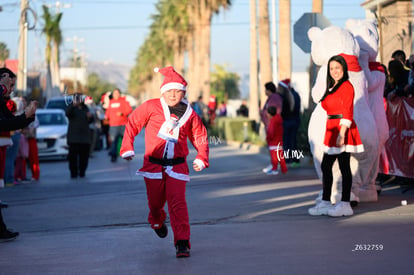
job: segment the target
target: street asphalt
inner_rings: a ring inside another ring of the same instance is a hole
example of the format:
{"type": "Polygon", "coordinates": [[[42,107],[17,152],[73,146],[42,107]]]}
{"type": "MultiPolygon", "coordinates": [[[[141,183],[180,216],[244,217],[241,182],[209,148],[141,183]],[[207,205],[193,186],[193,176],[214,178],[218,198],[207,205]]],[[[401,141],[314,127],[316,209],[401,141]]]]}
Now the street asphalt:
{"type": "MultiPolygon", "coordinates": [[[[41,180],[36,183],[25,183],[0,190],[0,199],[9,204],[9,208],[3,210],[4,218],[8,226],[20,232],[20,236],[14,241],[0,243],[0,274],[213,274],[347,274],[414,274],[414,189],[404,190],[397,182],[383,187],[377,202],[359,203],[354,209],[354,215],[346,218],[312,217],[307,214],[307,209],[312,206],[321,186],[310,160],[303,159],[299,168],[290,169],[286,175],[267,176],[260,171],[268,162],[268,155],[254,146],[215,144],[211,146],[211,167],[200,173],[191,172],[192,180],[188,183],[187,194],[191,226],[191,258],[176,259],[171,227],[168,221],[169,235],[164,239],[159,239],[151,229],[146,220],[147,212],[145,190],[142,179],[134,176],[134,171],[139,168],[142,149],[135,160],[128,162],[121,160],[111,164],[105,150],[94,152],[85,179],[70,180],[66,161],[53,161],[41,162],[41,180]],[[402,205],[403,200],[407,201],[407,205],[402,205]]],[[[137,141],[136,147],[142,148],[143,142],[141,136],[137,141]]],[[[194,150],[190,151],[189,162],[195,155],[194,150]]]]}

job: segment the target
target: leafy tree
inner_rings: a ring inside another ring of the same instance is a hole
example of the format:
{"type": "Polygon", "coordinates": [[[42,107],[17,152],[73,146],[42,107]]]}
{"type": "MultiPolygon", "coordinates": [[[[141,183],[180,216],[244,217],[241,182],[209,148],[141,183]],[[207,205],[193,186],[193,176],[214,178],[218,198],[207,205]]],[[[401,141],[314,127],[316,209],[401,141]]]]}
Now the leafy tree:
{"type": "Polygon", "coordinates": [[[60,27],[60,21],[62,17],[62,12],[55,15],[51,14],[47,6],[43,5],[43,13],[42,17],[44,21],[44,25],[42,29],[42,33],[46,36],[46,43],[45,54],[47,70],[46,83],[46,89],[47,97],[51,97],[53,94],[53,88],[58,87],[60,83],[53,83],[57,81],[59,73],[58,71],[59,69],[59,47],[62,41],[62,35],[60,27]]]}
{"type": "Polygon", "coordinates": [[[94,102],[98,102],[100,99],[102,94],[108,91],[113,91],[116,87],[116,85],[112,83],[107,82],[100,78],[98,74],[94,73],[92,73],[88,75],[87,84],[87,90],[86,94],[92,97],[94,101],[94,102]]]}
{"type": "Polygon", "coordinates": [[[131,71],[129,79],[128,89],[131,94],[138,95],[143,94],[149,97],[159,94],[158,88],[160,83],[160,76],[154,74],[152,68],[169,65],[173,65],[180,73],[184,73],[184,61],[186,56],[188,61],[188,67],[185,71],[186,78],[191,84],[189,95],[189,100],[193,101],[193,97],[197,98],[201,90],[205,99],[208,100],[210,92],[210,41],[211,23],[212,15],[230,6],[231,0],[159,0],[156,6],[157,13],[152,16],[153,22],[150,28],[150,33],[139,50],[137,56],[135,65],[131,71]]]}
{"type": "Polygon", "coordinates": [[[5,62],[9,57],[9,53],[10,55],[9,49],[8,49],[6,44],[2,42],[0,42],[0,67],[4,67],[5,66],[5,62]]]}
{"type": "Polygon", "coordinates": [[[219,103],[228,99],[234,99],[239,98],[240,94],[239,85],[240,78],[238,74],[229,72],[226,70],[226,66],[219,65],[215,64],[214,66],[214,70],[211,75],[211,93],[216,96],[217,102],[219,103]]]}

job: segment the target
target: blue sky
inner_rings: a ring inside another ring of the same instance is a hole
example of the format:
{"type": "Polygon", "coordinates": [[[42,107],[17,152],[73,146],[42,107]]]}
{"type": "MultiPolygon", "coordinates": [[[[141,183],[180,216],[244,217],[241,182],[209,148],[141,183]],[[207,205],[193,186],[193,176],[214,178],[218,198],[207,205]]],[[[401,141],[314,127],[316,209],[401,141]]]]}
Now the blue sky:
{"type": "MultiPolygon", "coordinates": [[[[69,8],[61,8],[63,15],[61,26],[65,40],[62,49],[62,59],[64,60],[70,56],[74,46],[73,38],[78,37],[77,46],[80,52],[84,54],[87,60],[102,61],[110,61],[123,64],[133,65],[139,48],[149,31],[148,27],[151,23],[150,15],[154,13],[156,0],[71,0],[59,2],[63,4],[71,4],[69,8]]],[[[212,38],[211,52],[213,64],[227,64],[230,70],[242,74],[249,73],[249,0],[234,0],[229,10],[214,16],[212,28],[212,38]]],[[[17,58],[18,34],[18,18],[20,11],[20,1],[12,0],[0,0],[3,10],[0,14],[0,41],[6,43],[11,52],[10,58],[17,58]]],[[[365,17],[365,12],[359,5],[364,1],[358,0],[339,1],[335,0],[324,0],[324,15],[335,25],[343,27],[347,19],[352,18],[361,19],[365,17]]],[[[44,3],[54,5],[58,1],[29,1],[31,9],[39,15],[35,31],[30,31],[28,38],[28,56],[29,68],[34,65],[42,63],[45,44],[45,40],[40,30],[43,24],[41,17],[42,11],[41,7],[44,3]]],[[[292,55],[293,71],[304,71],[309,64],[309,55],[304,53],[293,43],[292,55]]],[[[306,12],[310,12],[312,0],[292,0],[292,25],[306,12]]],[[[279,2],[275,0],[277,8],[279,2]]],[[[31,18],[28,22],[34,22],[31,18]]]]}

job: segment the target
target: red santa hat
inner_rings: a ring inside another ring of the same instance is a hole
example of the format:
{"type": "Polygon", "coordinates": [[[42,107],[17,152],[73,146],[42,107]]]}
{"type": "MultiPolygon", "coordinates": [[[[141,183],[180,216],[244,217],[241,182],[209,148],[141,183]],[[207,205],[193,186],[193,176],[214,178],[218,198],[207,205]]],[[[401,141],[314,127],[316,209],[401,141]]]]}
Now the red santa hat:
{"type": "Polygon", "coordinates": [[[279,83],[279,85],[280,85],[288,89],[290,88],[290,79],[288,78],[283,80],[282,79],[279,83]]]}
{"type": "Polygon", "coordinates": [[[164,74],[164,80],[160,88],[161,94],[169,90],[175,89],[179,90],[186,91],[187,82],[186,81],[180,74],[176,72],[172,66],[167,66],[169,67],[161,68],[154,68],[154,72],[160,72],[163,76],[164,74]]]}

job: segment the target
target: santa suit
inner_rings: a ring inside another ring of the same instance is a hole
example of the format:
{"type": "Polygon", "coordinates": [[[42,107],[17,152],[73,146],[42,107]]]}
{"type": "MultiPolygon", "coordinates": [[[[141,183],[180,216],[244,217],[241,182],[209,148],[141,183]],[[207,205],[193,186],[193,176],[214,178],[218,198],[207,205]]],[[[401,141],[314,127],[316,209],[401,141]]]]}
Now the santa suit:
{"type": "Polygon", "coordinates": [[[173,133],[177,139],[173,141],[162,135],[160,129],[168,125],[171,118],[170,110],[163,97],[156,99],[148,100],[134,110],[128,118],[121,148],[120,155],[124,158],[134,156],[134,150],[133,145],[135,136],[145,127],[145,152],[143,165],[136,174],[144,176],[147,188],[147,194],[150,211],[148,221],[154,229],[160,228],[165,220],[166,214],[163,208],[167,200],[170,217],[170,221],[174,234],[174,243],[178,240],[189,240],[190,232],[188,213],[185,197],[185,183],[190,180],[186,158],[189,152],[187,142],[188,137],[198,153],[195,162],[202,167],[208,167],[208,156],[209,150],[206,130],[199,116],[192,109],[188,103],[183,101],[186,105],[186,111],[177,122],[177,126],[172,131],[167,130],[164,134],[173,133]]]}
{"type": "Polygon", "coordinates": [[[278,165],[280,161],[280,164],[282,173],[287,173],[287,168],[286,163],[283,152],[283,120],[280,114],[276,114],[270,119],[266,133],[266,139],[270,153],[271,160],[272,166],[272,170],[277,170],[278,165]]]}
{"type": "Polygon", "coordinates": [[[342,152],[347,152],[354,153],[363,152],[363,147],[357,127],[353,118],[353,110],[354,90],[352,85],[349,81],[345,81],[334,93],[327,95],[321,104],[323,108],[327,113],[328,117],[326,124],[326,130],[324,140],[324,151],[328,154],[339,154],[342,152]],[[349,128],[346,133],[344,146],[338,147],[336,143],[339,133],[341,125],[345,125],[349,128]]]}

